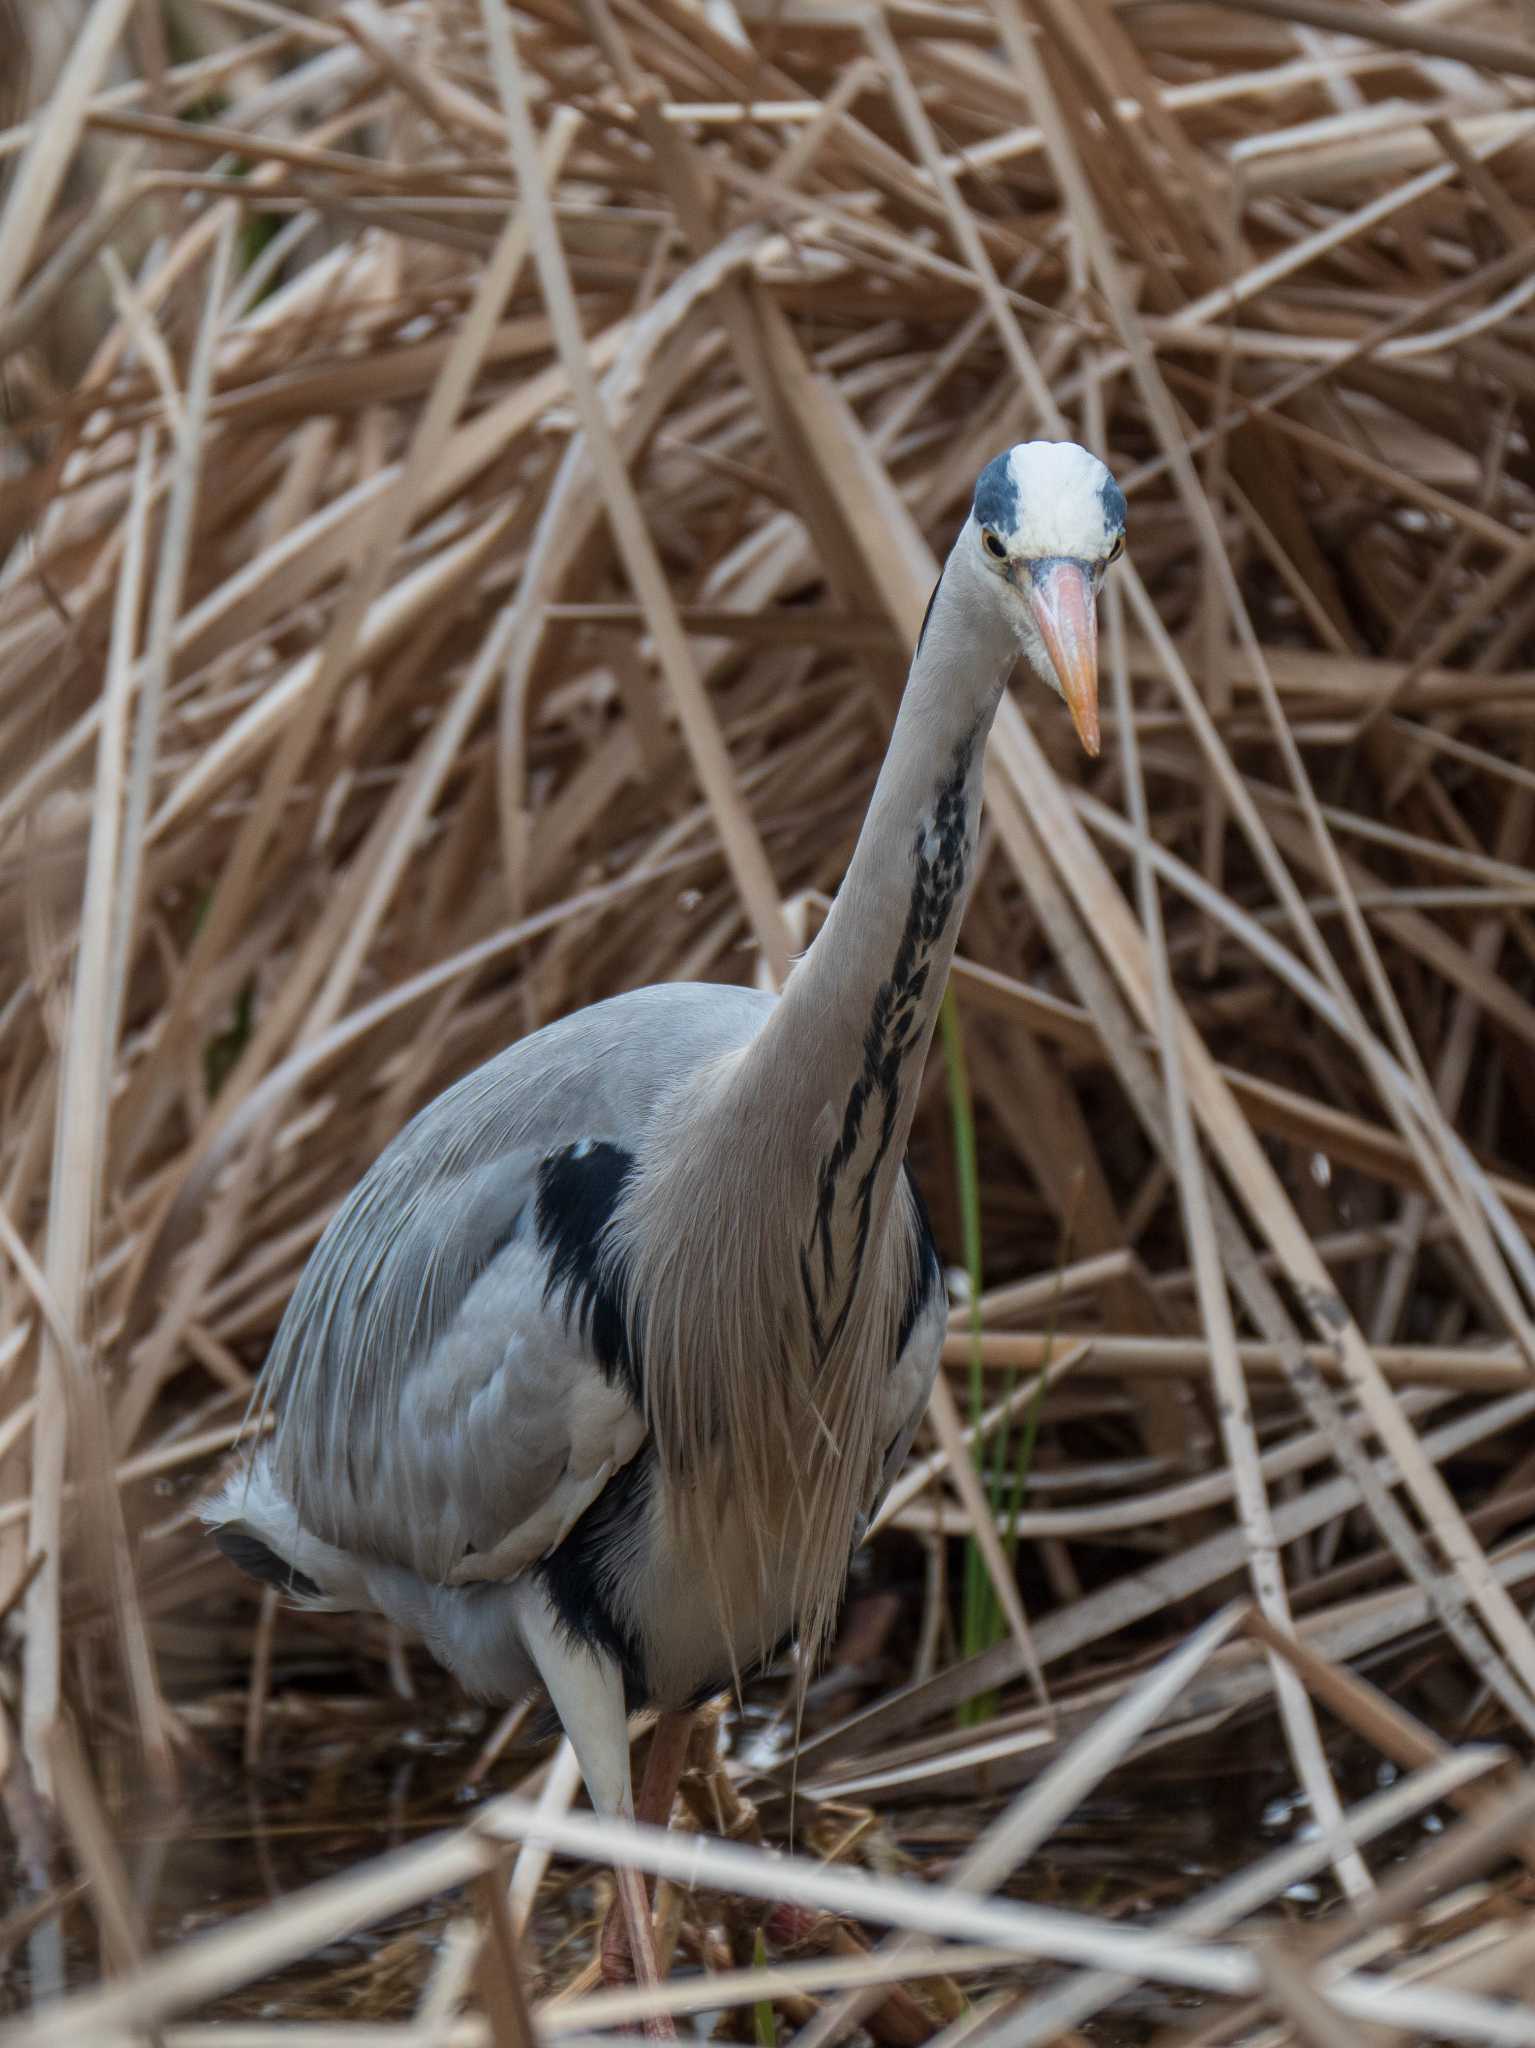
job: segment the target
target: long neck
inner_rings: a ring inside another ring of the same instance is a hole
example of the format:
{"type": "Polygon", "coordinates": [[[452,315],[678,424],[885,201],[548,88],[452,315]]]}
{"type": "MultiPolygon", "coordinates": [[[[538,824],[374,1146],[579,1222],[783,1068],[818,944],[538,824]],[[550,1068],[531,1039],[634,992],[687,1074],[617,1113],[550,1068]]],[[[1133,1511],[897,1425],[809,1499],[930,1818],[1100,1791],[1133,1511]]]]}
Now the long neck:
{"type": "MultiPolygon", "coordinates": [[[[646,1403],[669,1512],[697,1556],[709,1560],[723,1499],[755,1542],[763,1593],[762,1653],[782,1631],[785,1611],[812,1654],[824,1644],[840,1606],[853,1530],[869,1503],[885,1449],[873,1379],[887,1370],[914,1272],[908,1239],[887,1227],[920,1077],[972,875],[985,739],[1016,649],[965,535],[940,580],[865,824],[833,912],[755,1041],[671,1101],[616,1222],[615,1257],[637,1314],[646,1403]]],[[[711,1596],[723,1616],[732,1603],[719,1583],[711,1596]]]]}
{"type": "Polygon", "coordinates": [[[750,1050],[730,1090],[737,1102],[769,1106],[780,1186],[813,1186],[813,1216],[793,1219],[801,1239],[801,1274],[814,1319],[828,1342],[853,1303],[868,1247],[883,1226],[904,1152],[924,1063],[973,875],[986,738],[1017,647],[985,578],[962,544],[950,558],[933,599],[879,778],[847,874],[823,929],[791,976],[775,1013],[750,1050]]]}

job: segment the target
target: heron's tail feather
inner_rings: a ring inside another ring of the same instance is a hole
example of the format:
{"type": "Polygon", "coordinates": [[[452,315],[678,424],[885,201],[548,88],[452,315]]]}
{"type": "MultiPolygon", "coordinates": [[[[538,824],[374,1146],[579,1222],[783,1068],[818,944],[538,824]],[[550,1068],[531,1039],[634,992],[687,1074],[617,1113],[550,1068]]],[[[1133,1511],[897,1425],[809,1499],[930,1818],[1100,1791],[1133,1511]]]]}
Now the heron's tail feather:
{"type": "Polygon", "coordinates": [[[218,1491],[200,1505],[199,1515],[226,1556],[248,1575],[276,1588],[297,1605],[323,1611],[345,1611],[374,1605],[360,1561],[309,1532],[277,1483],[264,1448],[227,1478],[218,1491]]]}
{"type": "Polygon", "coordinates": [[[225,1556],[255,1579],[278,1589],[293,1605],[317,1611],[378,1613],[417,1638],[476,1696],[504,1701],[521,1698],[536,1678],[516,1619],[516,1584],[488,1583],[456,1588],[431,1584],[410,1569],[376,1558],[371,1560],[325,1542],[306,1527],[273,1472],[264,1446],[228,1477],[218,1491],[200,1505],[199,1514],[225,1556]]]}

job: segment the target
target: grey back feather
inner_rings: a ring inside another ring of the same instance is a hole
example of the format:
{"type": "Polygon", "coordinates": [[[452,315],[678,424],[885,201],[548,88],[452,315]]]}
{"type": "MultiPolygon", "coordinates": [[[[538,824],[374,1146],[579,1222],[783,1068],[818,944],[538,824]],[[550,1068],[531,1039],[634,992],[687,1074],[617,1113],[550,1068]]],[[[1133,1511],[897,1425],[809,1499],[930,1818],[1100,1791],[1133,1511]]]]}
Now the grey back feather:
{"type": "MultiPolygon", "coordinates": [[[[422,1446],[400,1438],[409,1396],[480,1285],[504,1279],[497,1305],[508,1328],[543,1311],[537,1262],[525,1258],[540,1164],[551,1152],[582,1139],[603,1139],[643,1158],[662,1103],[671,1135],[687,1118],[692,1076],[750,1042],[772,1010],[774,997],[735,986],[677,983],[627,992],[554,1023],[470,1073],[424,1109],[387,1148],[328,1224],[289,1304],[268,1357],[258,1399],[277,1411],[273,1455],[278,1477],[306,1525],[328,1542],[418,1566],[442,1548],[419,1524],[452,1502],[402,1497],[421,1488],[404,1484],[422,1446]]],[[[552,1308],[545,1317],[550,1372],[570,1371],[573,1361],[552,1308]]]]}

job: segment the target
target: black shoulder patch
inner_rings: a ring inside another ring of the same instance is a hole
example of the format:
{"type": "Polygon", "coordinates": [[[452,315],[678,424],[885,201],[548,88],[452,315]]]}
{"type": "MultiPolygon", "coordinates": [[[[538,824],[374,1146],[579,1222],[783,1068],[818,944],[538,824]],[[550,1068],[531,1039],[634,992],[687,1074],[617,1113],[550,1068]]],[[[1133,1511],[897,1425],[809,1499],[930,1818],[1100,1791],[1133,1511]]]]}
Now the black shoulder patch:
{"type": "Polygon", "coordinates": [[[630,1325],[626,1281],[607,1250],[607,1239],[616,1207],[635,1166],[632,1153],[607,1141],[584,1140],[550,1154],[539,1167],[536,1218],[540,1245],[550,1261],[544,1300],[558,1299],[564,1316],[578,1328],[607,1378],[620,1380],[638,1406],[642,1395],[639,1363],[630,1325]]]}
{"type": "Polygon", "coordinates": [[[1016,530],[1019,520],[1019,498],[1018,487],[1009,464],[1009,451],[995,457],[987,464],[978,477],[974,498],[974,514],[979,523],[1005,534],[1016,530]]]}
{"type": "Polygon", "coordinates": [[[895,1356],[898,1361],[906,1348],[920,1314],[943,1284],[941,1260],[928,1209],[915,1178],[907,1166],[905,1175],[915,1208],[916,1225],[911,1274],[898,1333],[895,1356]]]}
{"type": "Polygon", "coordinates": [[[1110,533],[1117,534],[1125,530],[1127,518],[1127,504],[1122,490],[1112,475],[1106,474],[1100,489],[1100,498],[1106,524],[1110,533]]]}
{"type": "Polygon", "coordinates": [[[322,1597],[322,1588],[309,1577],[291,1565],[262,1540],[241,1528],[225,1525],[214,1532],[215,1544],[228,1559],[249,1576],[284,1593],[313,1598],[322,1597]]]}

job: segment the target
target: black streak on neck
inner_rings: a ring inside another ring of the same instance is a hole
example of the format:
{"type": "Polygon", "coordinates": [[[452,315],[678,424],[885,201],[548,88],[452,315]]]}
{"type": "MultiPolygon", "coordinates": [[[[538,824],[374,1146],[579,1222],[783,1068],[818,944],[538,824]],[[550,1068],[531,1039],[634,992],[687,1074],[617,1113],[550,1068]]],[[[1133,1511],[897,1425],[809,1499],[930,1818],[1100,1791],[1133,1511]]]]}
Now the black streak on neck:
{"type": "Polygon", "coordinates": [[[942,573],[935,583],[926,606],[913,659],[920,655],[942,583],[942,573]]]}
{"type": "Polygon", "coordinates": [[[967,862],[967,783],[978,734],[972,733],[957,748],[948,774],[935,793],[931,826],[919,831],[913,847],[914,877],[906,920],[891,971],[876,991],[864,1037],[862,1066],[847,1099],[841,1133],[819,1169],[816,1212],[810,1241],[801,1247],[800,1270],[814,1343],[822,1357],[839,1335],[855,1301],[871,1229],[873,1200],[880,1169],[890,1149],[899,1113],[903,1068],[920,1040],[920,1006],[928,984],[932,954],[942,938],[964,885],[967,862]],[[851,1194],[855,1215],[851,1261],[846,1275],[837,1272],[834,1225],[837,1206],[851,1194]],[[880,1119],[874,1156],[851,1192],[844,1185],[871,1113],[880,1119]]]}

